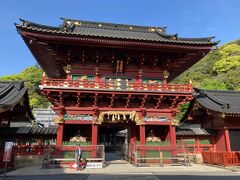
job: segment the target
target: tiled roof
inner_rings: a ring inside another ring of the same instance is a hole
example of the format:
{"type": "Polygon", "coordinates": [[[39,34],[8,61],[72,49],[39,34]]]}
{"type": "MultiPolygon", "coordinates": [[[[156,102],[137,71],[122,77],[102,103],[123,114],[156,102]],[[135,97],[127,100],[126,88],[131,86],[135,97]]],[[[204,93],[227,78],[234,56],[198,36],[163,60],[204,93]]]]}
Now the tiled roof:
{"type": "Polygon", "coordinates": [[[33,31],[63,35],[71,35],[91,37],[113,38],[116,39],[137,40],[142,41],[149,41],[169,43],[185,44],[206,45],[214,45],[218,43],[218,41],[211,41],[213,37],[199,38],[184,38],[180,37],[176,34],[166,34],[166,28],[164,27],[141,26],[121,24],[107,23],[76,20],[63,18],[63,24],[58,27],[53,27],[34,23],[20,19],[23,21],[23,25],[15,24],[18,30],[24,29],[33,31]]]}
{"type": "MultiPolygon", "coordinates": [[[[26,117],[25,120],[33,120],[35,118],[34,117],[30,109],[28,94],[28,90],[27,89],[24,85],[24,82],[22,81],[0,81],[0,113],[10,110],[11,111],[17,111],[19,107],[18,107],[22,100],[24,99],[24,104],[20,106],[24,106],[24,112],[21,111],[24,117],[25,116],[26,117]]],[[[18,120],[21,121],[25,121],[21,119],[20,119],[18,120]]]]}
{"type": "Polygon", "coordinates": [[[220,112],[228,114],[240,114],[240,92],[234,91],[206,90],[195,89],[195,90],[197,93],[197,95],[195,95],[195,98],[197,102],[207,109],[214,110],[212,111],[220,112]]]}
{"type": "Polygon", "coordinates": [[[40,127],[25,127],[21,126],[23,127],[0,127],[0,135],[9,135],[7,136],[12,135],[56,135],[57,131],[57,128],[51,127],[52,128],[40,127]]]}
{"type": "Polygon", "coordinates": [[[24,134],[39,135],[56,135],[57,129],[55,128],[47,127],[49,128],[43,127],[19,127],[19,128],[16,133],[19,134],[24,134]]]}
{"type": "Polygon", "coordinates": [[[201,128],[200,125],[201,124],[189,124],[191,125],[187,124],[189,125],[182,125],[178,128],[177,129],[176,135],[179,136],[209,136],[214,135],[214,131],[201,128]]]}
{"type": "Polygon", "coordinates": [[[24,85],[23,81],[0,81],[0,108],[4,108],[9,109],[15,106],[23,97],[27,91],[27,89],[24,85]]]}
{"type": "Polygon", "coordinates": [[[52,126],[56,126],[56,124],[51,120],[56,117],[57,117],[57,114],[50,108],[35,108],[33,109],[35,120],[35,121],[44,125],[44,127],[52,126]]]}

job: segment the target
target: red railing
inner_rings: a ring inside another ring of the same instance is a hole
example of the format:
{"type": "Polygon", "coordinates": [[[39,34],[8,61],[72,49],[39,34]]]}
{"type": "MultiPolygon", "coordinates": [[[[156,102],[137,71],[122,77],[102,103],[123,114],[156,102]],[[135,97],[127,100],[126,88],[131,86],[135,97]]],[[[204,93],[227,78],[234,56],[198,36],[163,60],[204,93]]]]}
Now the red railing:
{"type": "MultiPolygon", "coordinates": [[[[14,167],[14,156],[27,156],[40,155],[44,155],[44,146],[42,145],[25,145],[21,146],[14,146],[12,150],[11,159],[11,160],[8,164],[9,167],[14,167]]],[[[84,154],[86,152],[85,156],[86,154],[88,157],[89,158],[102,158],[104,161],[105,157],[104,150],[104,146],[102,145],[90,145],[88,146],[81,146],[81,149],[84,154]]],[[[56,146],[55,145],[51,146],[51,150],[52,148],[51,155],[53,156],[60,157],[67,153],[68,154],[69,152],[71,156],[72,154],[72,158],[74,158],[74,153],[76,149],[76,146],[56,146]]],[[[5,163],[4,165],[3,158],[4,149],[3,147],[1,148],[0,146],[0,168],[4,168],[5,163]]]]}
{"type": "Polygon", "coordinates": [[[192,92],[192,84],[171,84],[163,85],[159,83],[155,82],[148,82],[134,81],[130,81],[126,84],[124,88],[119,85],[117,81],[110,81],[96,80],[80,79],[76,80],[60,79],[47,78],[43,78],[42,83],[42,87],[50,86],[51,87],[69,87],[82,88],[87,89],[87,88],[91,89],[95,88],[96,89],[125,90],[129,90],[156,91],[169,91],[188,92],[192,92]]]}
{"type": "Polygon", "coordinates": [[[202,152],[203,162],[209,164],[217,165],[228,166],[236,166],[240,165],[240,153],[238,152],[202,152]]]}
{"type": "MultiPolygon", "coordinates": [[[[12,167],[14,167],[14,156],[18,156],[16,155],[22,156],[39,155],[43,155],[44,153],[44,146],[40,145],[24,145],[22,146],[13,146],[12,152],[11,155],[11,161],[7,164],[10,164],[7,166],[12,167]]],[[[4,147],[0,148],[0,168],[3,168],[4,167],[4,163],[2,162],[3,158],[4,148],[2,148],[4,147]]]]}

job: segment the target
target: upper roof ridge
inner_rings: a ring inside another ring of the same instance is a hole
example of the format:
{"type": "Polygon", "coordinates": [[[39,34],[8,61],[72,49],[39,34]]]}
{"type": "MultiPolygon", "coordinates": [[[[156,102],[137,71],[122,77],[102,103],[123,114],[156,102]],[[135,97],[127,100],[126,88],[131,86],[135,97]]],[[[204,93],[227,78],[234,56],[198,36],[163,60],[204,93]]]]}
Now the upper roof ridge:
{"type": "Polygon", "coordinates": [[[22,24],[14,24],[20,32],[23,28],[31,31],[35,31],[39,32],[57,34],[64,34],[68,35],[69,34],[79,36],[107,37],[133,40],[150,41],[169,43],[175,43],[193,45],[211,45],[211,46],[215,45],[219,42],[210,40],[214,37],[194,38],[186,38],[178,37],[178,34],[168,34],[166,31],[166,27],[148,26],[134,25],[113,23],[99,22],[81,20],[77,20],[68,18],[61,18],[63,21],[63,23],[59,25],[59,27],[44,25],[21,19],[19,20],[23,22],[22,24]],[[124,33],[128,31],[130,33],[124,33]]]}
{"type": "MultiPolygon", "coordinates": [[[[26,20],[19,18],[19,20],[23,23],[22,26],[29,27],[27,26],[32,26],[40,28],[45,28],[49,29],[49,28],[58,30],[61,28],[59,27],[51,26],[43,24],[36,23],[26,20]]],[[[13,23],[17,26],[19,24],[15,23],[13,23]]]]}
{"type": "Polygon", "coordinates": [[[159,29],[163,32],[166,32],[166,27],[150,26],[135,25],[125,24],[118,23],[102,22],[89,21],[83,20],[79,20],[67,18],[60,17],[63,21],[63,25],[65,25],[72,22],[77,23],[75,24],[79,23],[79,25],[83,25],[93,27],[93,26],[97,27],[104,28],[103,26],[105,26],[105,28],[111,28],[115,29],[120,28],[126,28],[126,30],[132,29],[133,31],[136,28],[140,30],[147,31],[152,29],[153,30],[159,29]]]}

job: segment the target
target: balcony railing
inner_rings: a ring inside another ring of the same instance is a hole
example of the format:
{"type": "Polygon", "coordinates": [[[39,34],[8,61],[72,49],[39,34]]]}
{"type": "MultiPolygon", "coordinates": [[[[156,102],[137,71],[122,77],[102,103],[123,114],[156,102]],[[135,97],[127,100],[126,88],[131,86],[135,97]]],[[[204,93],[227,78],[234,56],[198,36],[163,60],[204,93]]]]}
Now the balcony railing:
{"type": "Polygon", "coordinates": [[[76,80],[60,79],[46,78],[42,80],[42,84],[41,88],[52,87],[72,88],[89,89],[103,89],[114,90],[135,91],[167,91],[188,92],[192,92],[192,84],[168,84],[164,85],[160,83],[156,82],[143,82],[138,80],[134,81],[125,81],[123,82],[115,80],[110,81],[96,80],[80,79],[76,80]]]}

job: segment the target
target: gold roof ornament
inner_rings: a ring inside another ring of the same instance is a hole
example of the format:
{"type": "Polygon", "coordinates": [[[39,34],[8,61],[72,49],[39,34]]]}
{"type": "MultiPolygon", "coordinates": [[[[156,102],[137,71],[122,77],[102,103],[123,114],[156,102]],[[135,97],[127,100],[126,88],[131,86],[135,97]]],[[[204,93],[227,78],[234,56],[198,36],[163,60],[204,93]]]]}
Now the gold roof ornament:
{"type": "Polygon", "coordinates": [[[77,21],[73,23],[77,26],[80,26],[81,24],[81,22],[77,21]]]}
{"type": "Polygon", "coordinates": [[[64,119],[63,117],[55,117],[54,119],[53,117],[53,122],[57,124],[59,124],[63,123],[64,119]]]}
{"type": "Polygon", "coordinates": [[[71,65],[69,63],[68,65],[63,67],[64,70],[66,74],[70,73],[72,68],[71,69],[71,65]]]}
{"type": "Polygon", "coordinates": [[[225,113],[222,113],[221,116],[223,118],[227,117],[226,116],[225,113]]]}
{"type": "Polygon", "coordinates": [[[179,126],[179,120],[175,119],[171,121],[171,125],[175,126],[179,126]]]}
{"type": "Polygon", "coordinates": [[[155,28],[149,28],[148,31],[153,32],[157,31],[156,30],[155,28]]]}
{"type": "Polygon", "coordinates": [[[164,70],[163,72],[163,76],[166,80],[169,76],[171,74],[166,70],[164,70]]]}
{"type": "Polygon", "coordinates": [[[135,122],[137,126],[138,125],[143,125],[144,123],[140,117],[138,113],[135,112],[137,111],[105,111],[107,112],[102,112],[100,113],[98,118],[97,121],[93,122],[96,124],[102,124],[103,121],[104,123],[104,116],[107,115],[108,117],[112,116],[111,121],[112,122],[118,122],[122,120],[121,117],[123,117],[123,120],[126,121],[127,121],[127,120],[126,116],[128,115],[129,116],[129,120],[131,120],[135,122]]]}
{"type": "Polygon", "coordinates": [[[189,84],[192,84],[192,80],[190,78],[189,80],[189,84]]]}

